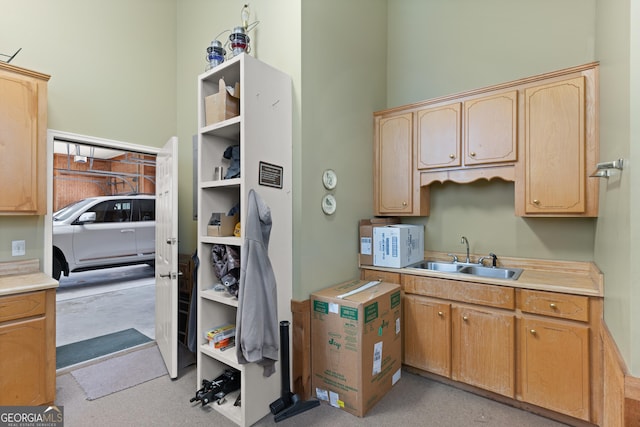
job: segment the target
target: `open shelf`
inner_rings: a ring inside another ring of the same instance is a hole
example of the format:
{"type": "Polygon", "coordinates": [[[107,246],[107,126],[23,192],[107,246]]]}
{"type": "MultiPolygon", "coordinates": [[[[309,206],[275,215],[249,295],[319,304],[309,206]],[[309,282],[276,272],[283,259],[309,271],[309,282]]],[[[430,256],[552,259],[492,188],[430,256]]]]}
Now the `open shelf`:
{"type": "MultiPolygon", "coordinates": [[[[241,255],[244,249],[248,210],[248,197],[250,190],[254,190],[269,208],[274,221],[269,240],[269,258],[277,283],[277,303],[278,321],[291,320],[292,274],[292,88],[290,76],[246,54],[242,54],[198,76],[198,103],[197,216],[198,251],[200,262],[197,272],[198,304],[198,338],[201,344],[197,347],[198,367],[197,389],[201,387],[202,379],[213,380],[229,367],[241,371],[241,390],[228,396],[225,403],[219,405],[215,402],[208,405],[240,426],[250,426],[269,413],[269,404],[279,398],[282,390],[279,373],[264,378],[263,367],[255,363],[239,364],[234,346],[223,351],[208,346],[204,336],[209,329],[228,323],[236,323],[240,302],[225,291],[215,291],[213,287],[221,281],[216,275],[212,260],[212,245],[223,245],[237,249],[241,255]],[[205,97],[218,93],[220,77],[229,86],[240,84],[240,115],[205,126],[205,97]],[[226,214],[239,208],[240,236],[209,236],[207,226],[213,214],[226,214]],[[216,168],[223,168],[223,178],[231,165],[227,150],[233,147],[235,155],[239,152],[240,177],[219,180],[216,168]],[[277,177],[283,186],[268,185],[271,171],[265,168],[265,164],[276,167],[283,174],[277,177]],[[242,395],[242,406],[238,407],[233,405],[238,394],[242,395]]],[[[281,367],[277,361],[276,372],[280,372],[281,367]]]]}

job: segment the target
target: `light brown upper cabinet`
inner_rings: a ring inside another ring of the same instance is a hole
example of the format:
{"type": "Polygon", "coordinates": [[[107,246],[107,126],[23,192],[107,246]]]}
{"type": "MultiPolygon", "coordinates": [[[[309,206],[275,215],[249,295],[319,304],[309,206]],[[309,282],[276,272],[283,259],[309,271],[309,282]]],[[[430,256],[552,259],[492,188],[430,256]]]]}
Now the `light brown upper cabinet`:
{"type": "Polygon", "coordinates": [[[413,113],[409,112],[404,114],[375,117],[374,172],[374,215],[382,215],[415,216],[428,215],[428,191],[426,187],[421,188],[414,158],[413,119],[413,113]]]}
{"type": "Polygon", "coordinates": [[[464,164],[468,166],[507,162],[515,162],[517,158],[517,120],[518,92],[515,90],[464,101],[464,164]]]}
{"type": "Polygon", "coordinates": [[[517,161],[517,121],[518,91],[512,91],[468,99],[463,103],[457,102],[435,107],[421,109],[417,111],[418,169],[425,170],[441,168],[455,168],[517,161]]]}
{"type": "Polygon", "coordinates": [[[588,167],[595,169],[595,157],[587,152],[595,149],[593,141],[587,141],[587,132],[594,132],[594,117],[587,115],[587,109],[591,110],[590,115],[594,114],[593,104],[587,105],[588,94],[587,89],[587,79],[582,75],[571,78],[525,88],[524,93],[524,175],[519,187],[524,194],[523,200],[524,212],[520,209],[518,213],[524,215],[574,215],[597,216],[597,194],[588,186],[598,179],[588,177],[588,167]]]}
{"type": "Polygon", "coordinates": [[[461,162],[461,103],[458,102],[442,106],[422,109],[417,111],[417,125],[418,170],[460,166],[461,162]]]}
{"type": "Polygon", "coordinates": [[[374,112],[376,137],[374,147],[374,199],[376,215],[407,215],[419,216],[428,214],[428,188],[431,183],[449,181],[463,184],[482,179],[490,180],[496,178],[514,183],[515,215],[537,217],[593,217],[598,215],[599,180],[588,175],[594,171],[599,158],[598,145],[598,63],[590,63],[479,89],[386,110],[374,112]]]}
{"type": "Polygon", "coordinates": [[[0,170],[0,182],[4,183],[0,188],[0,215],[43,215],[46,211],[46,143],[47,121],[47,84],[49,76],[0,62],[0,156],[2,163],[0,170]]]}

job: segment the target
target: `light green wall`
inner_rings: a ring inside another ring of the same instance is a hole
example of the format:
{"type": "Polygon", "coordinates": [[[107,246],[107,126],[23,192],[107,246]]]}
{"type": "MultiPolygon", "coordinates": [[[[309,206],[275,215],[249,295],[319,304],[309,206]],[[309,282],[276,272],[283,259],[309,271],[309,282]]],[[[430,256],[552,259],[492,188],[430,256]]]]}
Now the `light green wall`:
{"type": "Polygon", "coordinates": [[[483,255],[493,252],[499,256],[511,256],[543,259],[593,261],[595,221],[591,219],[522,218],[514,216],[514,184],[498,180],[489,182],[483,181],[471,184],[436,183],[431,186],[431,215],[427,218],[413,218],[405,222],[425,225],[425,249],[446,252],[464,252],[465,247],[461,242],[461,236],[467,236],[472,253],[483,255]]]}
{"type": "MultiPolygon", "coordinates": [[[[48,128],[150,146],[162,146],[176,131],[175,85],[176,55],[175,0],[82,0],[20,0],[0,0],[0,53],[11,53],[23,48],[10,64],[52,75],[48,88],[48,128]]],[[[43,218],[0,217],[0,261],[13,261],[29,258],[38,258],[43,264],[43,218]],[[11,257],[11,240],[26,239],[26,257],[11,257]]]]}
{"type": "MultiPolygon", "coordinates": [[[[573,0],[554,1],[502,0],[475,1],[471,0],[389,0],[387,107],[392,107],[517,79],[593,61],[595,1],[573,0]]],[[[527,219],[514,216],[514,185],[499,180],[461,185],[450,183],[431,185],[431,213],[429,217],[409,221],[425,225],[425,249],[460,252],[464,250],[459,238],[463,235],[469,239],[471,251],[480,254],[491,252],[506,256],[593,261],[595,219],[527,219]]]]}
{"type": "MultiPolygon", "coordinates": [[[[205,59],[206,49],[215,38],[224,43],[228,40],[229,32],[223,32],[241,24],[241,9],[246,2],[235,1],[187,0],[177,0],[177,96],[178,134],[180,141],[179,155],[180,180],[179,184],[180,204],[180,251],[190,253],[195,250],[197,241],[196,224],[193,220],[193,206],[192,202],[193,188],[192,138],[197,132],[197,76],[205,71],[206,63],[205,59]]],[[[252,55],[291,76],[294,96],[293,143],[294,154],[299,153],[300,139],[299,133],[300,77],[300,3],[283,0],[257,0],[250,2],[251,13],[250,22],[260,21],[258,25],[249,34],[252,55]]],[[[295,169],[284,173],[293,173],[297,177],[295,169]]]]}
{"type": "MultiPolygon", "coordinates": [[[[633,376],[640,377],[640,320],[640,312],[637,308],[640,303],[640,263],[632,261],[640,259],[640,219],[637,214],[640,210],[640,194],[636,189],[640,188],[640,171],[628,167],[630,173],[629,196],[629,212],[625,214],[630,218],[630,226],[628,231],[630,247],[629,278],[629,320],[616,330],[616,334],[628,333],[628,341],[630,349],[630,355],[625,357],[633,376]],[[631,191],[632,187],[637,191],[631,191]]],[[[640,0],[631,0],[628,18],[630,25],[630,45],[629,49],[630,55],[630,112],[629,116],[630,120],[629,159],[631,164],[640,162],[640,121],[636,118],[640,117],[640,0]]],[[[606,312],[606,320],[617,313],[613,311],[612,313],[606,312]]],[[[617,250],[619,256],[626,252],[622,248],[617,250]]],[[[609,236],[609,240],[615,241],[609,236]]]]}
{"type": "Polygon", "coordinates": [[[389,9],[388,64],[388,103],[390,107],[478,88],[588,62],[594,60],[595,14],[595,0],[388,0],[389,9]]]}
{"type": "Polygon", "coordinates": [[[640,186],[640,176],[632,165],[640,160],[640,125],[637,118],[640,113],[640,40],[638,34],[640,18],[640,3],[636,0],[613,0],[605,3],[599,2],[597,9],[597,34],[596,53],[601,62],[600,85],[601,110],[600,119],[600,156],[603,161],[624,158],[627,163],[621,174],[610,178],[601,186],[601,204],[596,237],[596,262],[605,274],[605,321],[631,373],[636,376],[640,375],[640,361],[639,318],[637,306],[640,301],[638,282],[640,275],[640,265],[635,261],[640,253],[640,222],[636,213],[640,208],[640,195],[631,189],[640,186]]]}
{"type": "Polygon", "coordinates": [[[176,121],[175,90],[176,51],[175,0],[111,0],[107,2],[99,0],[22,0],[0,0],[0,49],[3,53],[23,47],[11,64],[52,75],[49,85],[49,128],[69,132],[157,147],[162,145],[175,133],[176,121]]]}
{"type": "Polygon", "coordinates": [[[322,0],[302,0],[302,107],[302,142],[299,160],[301,169],[295,194],[294,263],[294,299],[307,299],[309,293],[358,276],[358,227],[358,220],[372,216],[372,175],[373,111],[384,107],[386,48],[386,0],[322,0]],[[337,201],[337,212],[330,217],[321,212],[321,199],[326,192],[321,181],[323,170],[334,169],[339,180],[336,189],[332,191],[337,201]]]}

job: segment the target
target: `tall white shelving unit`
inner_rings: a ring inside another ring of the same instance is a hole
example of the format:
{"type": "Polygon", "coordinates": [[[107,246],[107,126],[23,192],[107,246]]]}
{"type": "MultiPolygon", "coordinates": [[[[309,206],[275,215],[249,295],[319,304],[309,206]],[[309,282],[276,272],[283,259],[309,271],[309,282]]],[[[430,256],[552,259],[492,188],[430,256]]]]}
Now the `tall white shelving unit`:
{"type": "Polygon", "coordinates": [[[234,406],[238,392],[226,396],[226,403],[220,404],[213,402],[208,405],[240,426],[250,426],[269,413],[269,405],[281,395],[281,365],[277,363],[275,373],[269,377],[263,377],[263,368],[254,363],[240,365],[237,360],[235,347],[224,351],[209,348],[204,335],[208,329],[224,323],[235,323],[238,301],[227,293],[213,290],[218,281],[212,266],[211,254],[212,244],[225,244],[243,248],[246,213],[249,189],[254,189],[270,208],[273,222],[269,245],[269,257],[276,277],[278,289],[278,321],[291,320],[292,274],[292,95],[291,77],[247,54],[242,54],[198,76],[198,254],[200,263],[197,274],[198,290],[198,317],[197,388],[201,388],[202,379],[213,380],[229,366],[241,371],[241,406],[234,406]],[[205,125],[205,97],[218,92],[220,77],[229,87],[240,82],[240,115],[211,125],[205,125]],[[212,237],[207,235],[207,225],[212,212],[229,212],[240,201],[240,207],[241,237],[212,237]],[[225,150],[232,145],[240,145],[240,178],[214,180],[214,166],[223,166],[226,173],[229,162],[222,157],[225,150]]]}

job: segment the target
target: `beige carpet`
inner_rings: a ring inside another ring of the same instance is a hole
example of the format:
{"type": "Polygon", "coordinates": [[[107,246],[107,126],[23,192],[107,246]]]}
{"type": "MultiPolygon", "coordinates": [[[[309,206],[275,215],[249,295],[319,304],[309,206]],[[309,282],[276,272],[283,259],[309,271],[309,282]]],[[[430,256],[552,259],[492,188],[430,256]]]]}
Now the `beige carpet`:
{"type": "MultiPolygon", "coordinates": [[[[276,424],[271,414],[257,422],[254,427],[329,427],[333,426],[348,427],[465,427],[469,426],[490,427],[559,427],[563,424],[411,374],[403,371],[401,379],[383,399],[362,419],[324,403],[318,407],[276,424]]],[[[178,378],[174,380],[165,375],[93,401],[87,400],[83,391],[70,374],[63,374],[57,377],[57,389],[56,404],[64,406],[65,427],[94,427],[133,426],[138,427],[195,426],[235,427],[234,423],[217,413],[212,405],[202,406],[188,402],[197,388],[196,367],[192,365],[180,370],[178,378]]],[[[134,374],[127,370],[127,375],[134,374]]]]}
{"type": "Polygon", "coordinates": [[[122,390],[127,389],[167,374],[166,367],[156,344],[149,347],[107,359],[101,362],[71,371],[71,374],[86,394],[87,400],[94,400],[122,390]]]}

